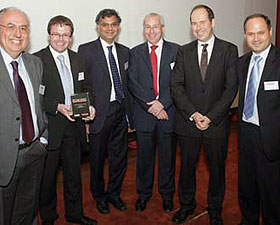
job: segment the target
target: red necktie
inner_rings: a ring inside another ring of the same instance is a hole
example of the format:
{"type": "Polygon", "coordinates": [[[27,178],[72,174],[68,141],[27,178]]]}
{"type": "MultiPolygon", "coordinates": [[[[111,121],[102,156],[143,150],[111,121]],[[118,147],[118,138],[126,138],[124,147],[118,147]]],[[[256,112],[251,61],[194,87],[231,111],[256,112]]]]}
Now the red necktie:
{"type": "Polygon", "coordinates": [[[22,121],[21,119],[22,131],[22,137],[25,143],[28,144],[31,142],[34,136],[34,129],[31,112],[30,106],[26,90],[23,82],[18,72],[18,62],[14,60],[11,64],[13,68],[13,76],[15,88],[16,95],[17,95],[21,110],[21,115],[22,121]]]}
{"type": "Polygon", "coordinates": [[[159,96],[158,95],[157,77],[158,75],[157,58],[157,56],[155,52],[155,51],[158,46],[154,45],[152,45],[151,48],[151,52],[150,54],[152,66],[153,75],[154,85],[154,89],[155,97],[159,96]]]}

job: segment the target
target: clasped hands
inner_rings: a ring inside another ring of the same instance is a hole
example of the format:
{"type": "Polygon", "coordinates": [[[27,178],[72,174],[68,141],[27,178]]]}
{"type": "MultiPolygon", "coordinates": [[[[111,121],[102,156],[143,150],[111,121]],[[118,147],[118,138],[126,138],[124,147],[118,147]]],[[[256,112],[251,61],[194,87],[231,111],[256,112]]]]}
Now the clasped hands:
{"type": "Polygon", "coordinates": [[[198,112],[195,112],[192,117],[194,121],[197,128],[202,131],[208,129],[211,122],[211,120],[206,116],[205,116],[198,112]]]}
{"type": "MultiPolygon", "coordinates": [[[[73,113],[72,111],[72,107],[64,104],[58,104],[57,109],[57,111],[61,113],[63,115],[70,121],[74,122],[75,120],[75,119],[71,117],[73,113]]],[[[89,121],[94,119],[95,117],[95,108],[93,106],[89,106],[89,108],[90,114],[86,117],[81,118],[85,121],[89,121]]]]}
{"type": "Polygon", "coordinates": [[[167,112],[164,109],[164,107],[161,102],[157,100],[153,100],[153,101],[147,103],[150,107],[149,106],[148,112],[157,118],[157,119],[162,120],[167,120],[169,119],[168,116],[167,112]]]}

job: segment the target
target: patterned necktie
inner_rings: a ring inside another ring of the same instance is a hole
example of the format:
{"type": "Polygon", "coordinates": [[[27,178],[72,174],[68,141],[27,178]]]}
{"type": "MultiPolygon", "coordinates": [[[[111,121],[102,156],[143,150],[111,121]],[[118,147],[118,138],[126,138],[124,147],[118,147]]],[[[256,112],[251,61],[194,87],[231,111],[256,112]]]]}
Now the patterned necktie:
{"type": "Polygon", "coordinates": [[[158,46],[154,45],[152,45],[151,48],[151,53],[150,53],[152,68],[153,75],[154,87],[154,92],[156,98],[158,95],[158,91],[157,78],[158,74],[157,57],[155,50],[156,50],[158,46]]]}
{"type": "Polygon", "coordinates": [[[31,110],[26,90],[25,86],[23,82],[23,81],[19,75],[18,68],[18,62],[16,61],[12,61],[11,64],[13,68],[13,76],[15,88],[15,90],[20,106],[21,110],[21,114],[22,120],[21,119],[22,133],[22,138],[26,144],[28,144],[33,140],[34,136],[34,129],[32,117],[31,110]]]}
{"type": "Polygon", "coordinates": [[[244,104],[244,114],[246,119],[248,119],[253,116],[255,102],[255,98],[257,89],[257,85],[259,78],[260,73],[259,70],[259,65],[262,58],[261,56],[255,56],[254,59],[254,64],[250,74],[247,90],[247,92],[244,104]]]}
{"type": "Polygon", "coordinates": [[[117,67],[117,65],[114,57],[112,51],[112,47],[114,46],[108,46],[108,52],[110,68],[112,76],[114,88],[115,89],[116,99],[117,102],[122,103],[124,98],[123,88],[122,85],[119,74],[117,67]]]}
{"type": "Polygon", "coordinates": [[[73,93],[73,86],[70,73],[68,69],[65,64],[64,56],[62,55],[60,55],[56,57],[58,59],[60,63],[60,67],[59,71],[62,84],[64,92],[65,98],[65,104],[67,105],[71,105],[71,96],[73,93]]]}
{"type": "Polygon", "coordinates": [[[208,44],[202,44],[203,47],[201,56],[200,69],[202,79],[204,82],[205,78],[208,64],[208,55],[207,48],[208,44]]]}

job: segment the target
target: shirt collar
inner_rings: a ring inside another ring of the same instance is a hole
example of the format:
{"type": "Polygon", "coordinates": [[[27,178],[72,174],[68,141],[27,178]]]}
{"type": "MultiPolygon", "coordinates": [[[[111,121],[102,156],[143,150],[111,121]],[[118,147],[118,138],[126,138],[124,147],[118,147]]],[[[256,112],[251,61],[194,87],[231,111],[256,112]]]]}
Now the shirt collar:
{"type": "Polygon", "coordinates": [[[252,58],[254,58],[256,56],[261,56],[262,58],[262,59],[266,60],[267,57],[269,53],[271,47],[271,43],[266,49],[261,52],[262,53],[256,54],[254,51],[252,54],[252,58]]]}
{"type": "Polygon", "coordinates": [[[13,61],[16,61],[20,63],[22,59],[22,53],[20,53],[20,55],[15,59],[12,57],[0,46],[0,51],[4,60],[6,66],[12,66],[9,64],[13,61]]]}
{"type": "Polygon", "coordinates": [[[53,48],[50,44],[49,47],[49,48],[54,58],[55,58],[56,60],[59,55],[63,55],[66,60],[68,57],[67,58],[68,54],[68,48],[64,51],[60,53],[61,52],[58,52],[54,49],[53,48]]]}
{"type": "MultiPolygon", "coordinates": [[[[163,39],[161,38],[155,45],[159,47],[157,48],[162,48],[163,43],[163,39]]],[[[152,44],[149,42],[148,41],[149,50],[153,44],[152,44]]]]}
{"type": "Polygon", "coordinates": [[[200,48],[202,44],[208,44],[208,46],[213,46],[214,44],[215,36],[212,34],[211,38],[206,42],[203,42],[198,40],[198,45],[200,48]]]}

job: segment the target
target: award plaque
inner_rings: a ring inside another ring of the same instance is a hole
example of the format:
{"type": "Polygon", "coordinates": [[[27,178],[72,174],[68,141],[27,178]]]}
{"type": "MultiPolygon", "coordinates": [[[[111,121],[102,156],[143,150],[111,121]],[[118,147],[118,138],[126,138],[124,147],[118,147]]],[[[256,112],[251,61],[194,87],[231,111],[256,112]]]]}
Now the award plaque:
{"type": "Polygon", "coordinates": [[[71,96],[71,100],[72,106],[73,116],[74,118],[81,117],[85,117],[89,115],[90,115],[89,106],[89,97],[87,92],[85,93],[78,93],[71,96]]]}

